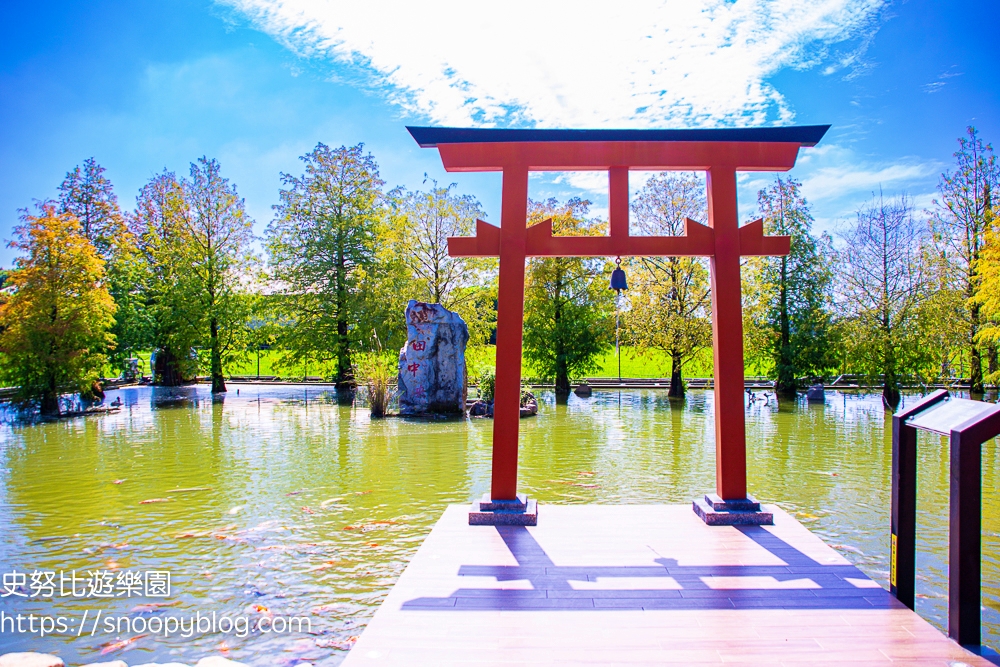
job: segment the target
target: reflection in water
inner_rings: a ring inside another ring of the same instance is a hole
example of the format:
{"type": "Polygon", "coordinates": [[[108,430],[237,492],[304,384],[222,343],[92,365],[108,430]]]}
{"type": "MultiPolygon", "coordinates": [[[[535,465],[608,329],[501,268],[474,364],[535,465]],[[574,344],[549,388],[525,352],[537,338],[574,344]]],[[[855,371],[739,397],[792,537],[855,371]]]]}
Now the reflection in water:
{"type": "MultiPolygon", "coordinates": [[[[145,599],[0,598],[0,612],[81,617],[84,611],[131,615],[227,614],[308,616],[314,634],[142,638],[121,654],[130,663],[154,660],[189,662],[218,652],[251,664],[337,664],[447,504],[477,498],[489,489],[491,421],[368,420],[367,411],[337,405],[333,393],[314,387],[241,386],[219,401],[204,386],[109,391],[108,402],[121,395],[124,406],[118,414],[31,425],[4,425],[0,440],[0,571],[168,570],[172,576],[171,607],[133,611],[145,599]]],[[[679,405],[661,391],[603,392],[557,404],[552,393],[541,392],[539,417],[523,420],[520,487],[543,503],[685,503],[714,487],[714,433],[712,393],[695,390],[679,405]]],[[[763,501],[779,503],[868,574],[886,586],[888,559],[890,422],[878,398],[829,393],[826,404],[758,402],[746,407],[750,490],[763,501]]],[[[948,454],[944,442],[920,436],[918,611],[942,627],[946,613],[948,454]]],[[[984,640],[995,646],[1000,638],[1000,552],[996,442],[984,445],[984,640]]],[[[0,652],[31,649],[57,652],[69,663],[99,660],[102,647],[115,635],[30,637],[0,634],[0,652]]]]}

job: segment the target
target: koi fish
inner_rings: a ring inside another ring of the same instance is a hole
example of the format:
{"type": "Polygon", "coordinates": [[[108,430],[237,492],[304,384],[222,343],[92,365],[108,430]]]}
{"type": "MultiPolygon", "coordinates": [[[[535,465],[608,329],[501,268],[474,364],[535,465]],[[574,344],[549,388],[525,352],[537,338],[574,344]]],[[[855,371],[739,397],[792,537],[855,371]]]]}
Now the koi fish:
{"type": "Polygon", "coordinates": [[[306,572],[311,572],[323,570],[333,567],[341,562],[337,560],[330,560],[321,564],[307,569],[306,572]]]}
{"type": "Polygon", "coordinates": [[[100,652],[101,655],[106,655],[113,652],[126,649],[139,640],[147,636],[147,634],[141,634],[134,637],[122,640],[111,642],[103,646],[100,652]]]}
{"type": "Polygon", "coordinates": [[[351,649],[359,639],[359,636],[355,635],[342,640],[336,639],[320,640],[316,640],[316,645],[321,648],[330,648],[347,651],[351,649]]]}
{"type": "Polygon", "coordinates": [[[180,600],[176,600],[171,602],[155,602],[140,604],[131,609],[131,613],[147,613],[156,611],[163,607],[170,607],[179,604],[180,600]]]}
{"type": "Polygon", "coordinates": [[[207,537],[210,533],[207,531],[186,531],[184,532],[178,533],[175,535],[175,539],[186,538],[194,538],[207,537]]]}

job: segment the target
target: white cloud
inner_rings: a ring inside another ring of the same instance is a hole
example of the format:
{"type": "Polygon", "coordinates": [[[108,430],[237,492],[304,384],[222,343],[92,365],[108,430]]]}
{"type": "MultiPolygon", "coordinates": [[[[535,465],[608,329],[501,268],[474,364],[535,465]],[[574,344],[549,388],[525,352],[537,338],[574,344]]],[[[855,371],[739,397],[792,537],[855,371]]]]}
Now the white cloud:
{"type": "Polygon", "coordinates": [[[255,24],[300,54],[332,59],[366,77],[366,82],[408,112],[443,125],[520,125],[549,127],[754,125],[791,122],[794,113],[767,79],[781,69],[809,67],[830,60],[827,50],[844,42],[866,43],[876,26],[878,13],[886,0],[665,0],[639,0],[613,5],[595,0],[547,1],[512,0],[488,6],[463,0],[427,2],[350,2],[338,0],[218,0],[248,15],[255,24]]]}
{"type": "Polygon", "coordinates": [[[935,165],[923,163],[907,164],[903,163],[866,168],[855,165],[822,168],[809,176],[803,183],[803,192],[810,200],[823,200],[861,191],[870,194],[879,189],[903,187],[937,173],[935,165]]]}
{"type": "Polygon", "coordinates": [[[905,157],[890,161],[874,161],[856,153],[853,149],[837,144],[827,144],[802,151],[792,174],[803,182],[803,192],[810,201],[819,202],[839,199],[846,196],[864,195],[870,197],[871,193],[879,189],[905,191],[912,187],[923,188],[929,183],[935,183],[938,174],[947,166],[937,161],[929,161],[914,157],[905,157]]]}
{"type": "Polygon", "coordinates": [[[566,184],[578,189],[607,196],[609,188],[609,177],[607,172],[603,171],[572,171],[570,172],[559,172],[551,181],[556,184],[566,184]]]}
{"type": "Polygon", "coordinates": [[[961,75],[964,73],[956,71],[956,66],[952,65],[949,69],[941,73],[935,81],[925,84],[922,88],[925,92],[930,94],[938,92],[947,84],[947,80],[961,75]]]}
{"type": "Polygon", "coordinates": [[[802,191],[811,206],[818,231],[833,231],[854,218],[856,212],[881,190],[887,198],[906,193],[920,216],[929,206],[940,174],[948,166],[938,161],[913,157],[904,157],[889,161],[877,161],[856,153],[853,149],[836,144],[827,144],[803,151],[791,175],[802,181],[802,191]]]}

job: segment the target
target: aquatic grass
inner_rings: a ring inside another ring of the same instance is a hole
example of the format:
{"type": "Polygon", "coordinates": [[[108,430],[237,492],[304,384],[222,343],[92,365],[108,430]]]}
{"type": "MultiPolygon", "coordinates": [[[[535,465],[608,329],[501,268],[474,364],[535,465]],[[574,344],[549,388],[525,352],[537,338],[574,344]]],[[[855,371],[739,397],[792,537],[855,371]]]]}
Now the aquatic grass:
{"type": "Polygon", "coordinates": [[[373,331],[373,340],[375,351],[364,353],[357,355],[355,364],[356,368],[355,374],[366,391],[371,417],[376,418],[381,418],[386,416],[391,401],[395,392],[396,366],[396,360],[392,354],[384,351],[377,334],[373,331]]]}

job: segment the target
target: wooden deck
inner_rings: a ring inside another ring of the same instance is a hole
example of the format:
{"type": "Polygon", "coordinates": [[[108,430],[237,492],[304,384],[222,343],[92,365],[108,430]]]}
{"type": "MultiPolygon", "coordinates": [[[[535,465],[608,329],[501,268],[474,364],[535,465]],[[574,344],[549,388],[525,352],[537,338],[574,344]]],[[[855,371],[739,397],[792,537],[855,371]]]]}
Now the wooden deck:
{"type": "Polygon", "coordinates": [[[443,515],[347,657],[344,666],[391,665],[408,666],[568,664],[615,665],[842,665],[987,666],[993,664],[961,648],[886,592],[790,516],[774,506],[774,527],[707,527],[696,517],[690,506],[541,506],[537,528],[467,526],[467,506],[450,506],[443,515]]]}

